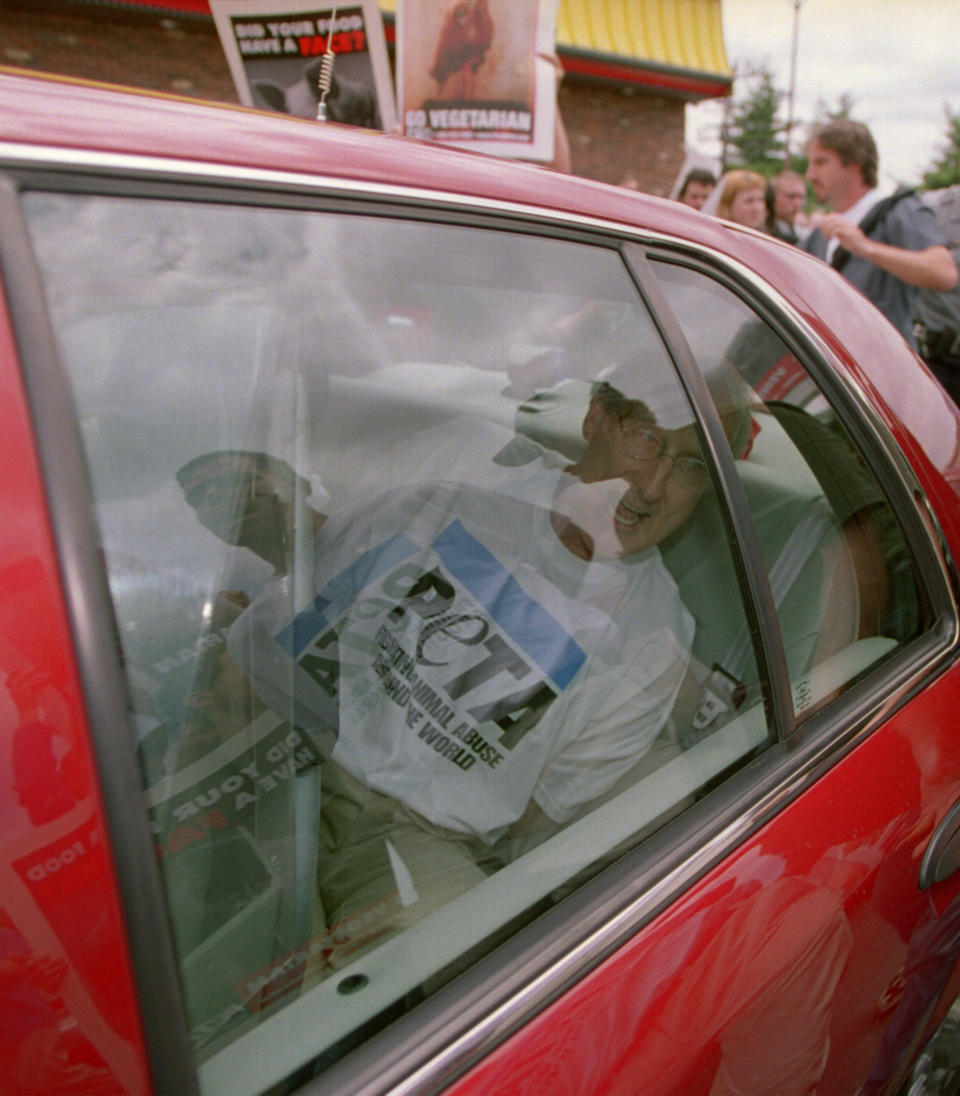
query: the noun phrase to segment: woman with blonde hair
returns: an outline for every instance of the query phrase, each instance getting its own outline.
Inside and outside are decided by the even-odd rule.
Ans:
[[[766,218],[765,179],[760,174],[743,169],[736,169],[723,176],[703,208],[703,212],[753,228],[763,230]]]

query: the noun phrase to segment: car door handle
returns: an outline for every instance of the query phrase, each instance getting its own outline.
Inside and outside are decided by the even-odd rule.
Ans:
[[[918,882],[921,890],[928,888],[931,884],[944,881],[960,868],[960,800],[952,806],[936,829],[925,851],[919,870]]]

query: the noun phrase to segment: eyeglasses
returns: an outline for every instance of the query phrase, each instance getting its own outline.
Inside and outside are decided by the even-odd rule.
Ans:
[[[682,484],[689,487],[699,487],[705,484],[708,478],[707,465],[700,458],[687,455],[675,456],[666,452],[662,436],[656,432],[619,417],[617,421],[619,426],[623,450],[627,457],[633,460],[646,461],[665,459],[672,461],[673,470]]]

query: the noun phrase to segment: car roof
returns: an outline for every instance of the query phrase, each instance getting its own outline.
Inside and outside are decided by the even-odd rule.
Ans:
[[[716,244],[730,228],[678,203],[527,164],[451,149],[400,136],[236,106],[34,74],[0,67],[0,140],[114,154],[139,155],[364,181],[523,204],[576,215],[597,217]]]

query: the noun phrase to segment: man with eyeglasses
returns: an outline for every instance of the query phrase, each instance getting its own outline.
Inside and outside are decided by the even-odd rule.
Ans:
[[[323,756],[318,880],[327,926],[341,934],[341,952],[361,945],[370,935],[417,920],[577,815],[582,808],[612,788],[646,753],[667,719],[687,667],[694,626],[656,547],[692,515],[709,482],[693,426],[665,430],[644,403],[600,384],[582,421],[583,451],[573,463],[547,451],[511,473],[510,490],[443,482],[389,493],[372,505],[330,516],[314,538],[314,597],[308,605],[292,606],[289,575],[276,578],[232,627],[228,646],[265,704],[312,736]],[[357,915],[384,901],[390,914],[373,928]],[[363,926],[351,939],[347,925]]]
[[[693,427],[667,431],[657,426],[655,417],[643,402],[626,399],[609,386],[599,386],[595,392],[583,422],[583,433],[587,444],[582,457],[568,467],[552,504],[552,526],[566,549],[583,559],[630,557],[660,543],[688,519],[709,481]]]

